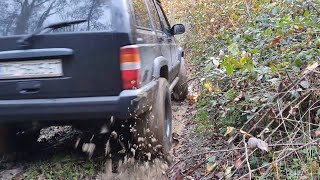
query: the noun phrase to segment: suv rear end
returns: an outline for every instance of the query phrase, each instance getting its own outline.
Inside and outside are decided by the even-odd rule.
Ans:
[[[159,0],[10,0],[5,2],[0,2],[0,9],[5,15],[0,19],[0,154],[2,144],[22,144],[24,148],[28,146],[25,136],[32,140],[38,137],[40,128],[51,125],[69,124],[82,129],[100,128],[109,125],[108,132],[102,135],[114,143],[110,142],[112,158],[116,158],[120,148],[125,144],[124,150],[129,150],[130,142],[141,151],[141,146],[152,153],[168,154],[171,146],[172,115],[171,102],[171,93],[174,91],[176,100],[182,100],[186,97],[187,89],[183,60],[183,49],[178,47],[173,36],[184,33],[185,29],[181,23],[171,27]],[[155,144],[157,149],[145,144]],[[112,123],[115,116],[118,123]],[[30,127],[37,131],[29,131]],[[141,138],[147,140],[141,143]]]
[[[128,108],[120,108],[120,104],[129,104],[136,97],[124,94],[120,98],[120,93],[124,90],[122,78],[120,60],[121,48],[132,43],[130,17],[127,0],[96,0],[92,1],[86,0],[81,1],[75,0],[54,0],[40,1],[36,0],[19,2],[14,0],[0,2],[0,8],[5,16],[0,17],[0,123],[9,123],[19,121],[31,121],[71,120],[93,118],[104,118],[108,115],[124,115]],[[40,29],[52,24],[82,19],[88,20],[83,22],[57,28]]]

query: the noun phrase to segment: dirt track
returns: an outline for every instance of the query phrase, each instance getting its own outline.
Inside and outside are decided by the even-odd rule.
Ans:
[[[90,161],[82,154],[73,149],[75,143],[77,138],[78,132],[73,131],[70,127],[56,128],[58,127],[53,127],[42,132],[40,139],[44,139],[43,145],[40,147],[46,147],[34,153],[30,154],[25,154],[16,161],[16,162],[0,160],[0,180],[5,179],[30,179],[36,177],[29,175],[34,173],[37,174],[36,179],[49,179],[43,175],[43,173],[39,172],[42,166],[48,166],[52,168],[49,170],[62,171],[60,176],[64,176],[64,169],[59,169],[59,167],[63,168],[63,163],[77,164],[80,168],[77,169],[80,179],[166,179],[167,177],[166,172],[170,166],[162,160],[156,159],[154,163],[146,162],[136,162],[129,160],[120,167],[120,173],[116,174],[111,173],[111,161],[100,161],[102,157],[97,157],[91,161]],[[188,107],[188,103],[182,101],[182,103],[173,103],[173,129],[174,143],[175,143],[172,154],[177,157],[176,153],[181,146],[180,146],[183,141],[185,125],[187,121],[186,114]],[[90,163],[96,163],[93,174],[88,175],[85,173],[82,174],[81,163],[87,164]],[[87,172],[87,169],[83,169],[83,172]],[[58,167],[56,170],[51,166]],[[70,156],[73,158],[69,161]],[[56,165],[60,163],[60,167]]]

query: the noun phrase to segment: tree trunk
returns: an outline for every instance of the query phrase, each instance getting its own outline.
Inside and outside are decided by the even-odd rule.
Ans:
[[[20,14],[17,19],[17,25],[15,29],[15,35],[22,34],[26,33],[27,29],[27,25],[31,16],[32,11],[33,11],[35,0],[32,0],[31,4],[28,3],[28,0],[24,0],[24,2],[20,3],[21,5],[21,10]]]

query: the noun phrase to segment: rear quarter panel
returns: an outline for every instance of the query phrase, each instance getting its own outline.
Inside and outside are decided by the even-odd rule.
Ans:
[[[155,67],[154,64],[156,58],[161,56],[161,51],[154,31],[140,28],[137,28],[136,31],[135,36],[136,42],[139,47],[139,48],[141,55],[141,76],[142,86],[145,85],[151,81],[152,81],[155,76],[154,74],[155,70],[155,68],[161,68],[159,67]],[[165,63],[168,64],[168,62]]]

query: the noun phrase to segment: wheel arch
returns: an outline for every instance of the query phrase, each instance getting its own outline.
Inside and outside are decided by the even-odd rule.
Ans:
[[[169,72],[169,68],[168,64],[169,64],[167,59],[161,56],[162,57],[159,57],[154,60],[154,64],[153,66],[154,70],[153,73],[153,77],[157,79],[161,77],[166,78],[168,81],[170,77]]]

